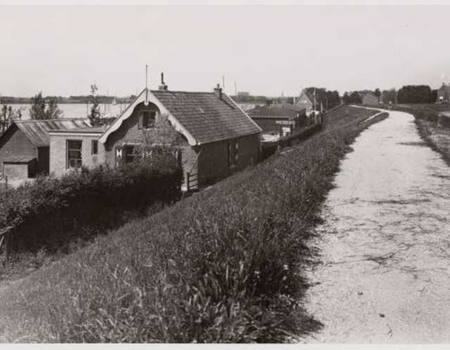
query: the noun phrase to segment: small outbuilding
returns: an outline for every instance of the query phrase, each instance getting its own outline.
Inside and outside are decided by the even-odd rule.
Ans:
[[[69,130],[83,126],[87,127],[90,126],[89,122],[86,118],[82,119],[64,118],[66,119],[32,120],[15,120],[0,138],[0,169],[3,174],[11,178],[23,180],[34,177],[38,174],[48,174],[49,170],[49,149],[50,143],[49,130]]]

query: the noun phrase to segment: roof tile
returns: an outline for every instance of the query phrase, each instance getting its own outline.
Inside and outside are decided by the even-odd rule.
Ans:
[[[260,133],[261,129],[254,123],[250,117],[246,114],[227,96],[223,93],[221,99],[212,92],[189,92],[177,91],[157,90],[152,92],[157,98],[193,137],[200,143],[206,143]]]

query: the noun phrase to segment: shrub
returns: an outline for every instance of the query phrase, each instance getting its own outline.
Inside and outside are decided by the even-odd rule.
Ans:
[[[157,202],[168,203],[180,198],[181,172],[175,165],[158,160],[154,162],[141,162],[114,169],[104,166],[100,166],[92,170],[84,169],[80,172],[68,174],[60,178],[39,178],[33,183],[24,185],[16,189],[9,190],[0,196],[0,227],[13,226],[12,237],[12,245],[15,251],[36,251],[44,247],[48,250],[55,250],[67,243],[73,238],[92,235],[92,233],[104,232],[124,222],[124,213],[140,211]]]

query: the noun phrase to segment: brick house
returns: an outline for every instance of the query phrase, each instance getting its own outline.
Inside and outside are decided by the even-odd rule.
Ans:
[[[90,125],[86,119],[64,118],[66,119],[36,120],[15,120],[0,138],[0,167],[3,174],[11,178],[23,180],[34,177],[38,174],[48,174],[49,170],[49,151],[50,141],[49,132],[52,130],[68,130]]]
[[[188,189],[205,186],[257,162],[260,156],[260,128],[236,103],[218,88],[211,92],[169,91],[166,85],[162,85],[159,90],[144,89],[114,122],[105,129],[82,128],[68,132],[51,131],[50,164],[50,172],[58,176],[63,174],[69,169],[80,166],[94,167],[102,162],[114,167],[134,160],[137,150],[144,142],[157,145],[162,142],[156,138],[158,122],[165,118],[168,126],[177,136],[175,147],[177,151],[176,155],[182,166],[185,178],[183,188]]]
[[[371,92],[366,92],[362,97],[362,104],[365,105],[371,106],[375,106],[379,105],[379,99],[376,95]]]

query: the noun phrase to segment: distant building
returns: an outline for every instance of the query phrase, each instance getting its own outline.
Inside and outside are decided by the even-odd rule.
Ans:
[[[265,135],[277,136],[278,138],[287,136],[300,126],[304,126],[307,122],[305,109],[291,104],[287,104],[283,103],[283,104],[268,105],[254,108],[248,112],[250,116],[258,125],[262,130],[263,137]]]
[[[375,106],[379,105],[379,98],[374,93],[370,92],[366,93],[362,96],[362,104],[364,105],[371,106]]]
[[[183,169],[184,177],[183,189],[191,189],[205,186],[257,162],[260,156],[260,128],[236,103],[218,88],[211,92],[168,91],[167,86],[162,85],[159,90],[144,89],[118,118],[105,130],[94,128],[81,128],[67,132],[54,131],[50,133],[51,142],[50,153],[50,172],[60,176],[68,170],[82,166],[93,167],[99,164],[105,163],[113,167],[132,162],[139,154],[139,148],[145,141],[147,146],[160,145],[162,141],[156,138],[158,122],[167,118],[167,127],[177,135],[176,157]],[[151,157],[151,151],[144,155]]]
[[[319,107],[317,101],[314,96],[313,94],[309,93],[305,90],[304,89],[298,98],[297,98],[295,102],[295,106],[305,109],[307,115],[309,115],[314,109],[314,104],[316,109],[316,111]]]
[[[450,102],[450,84],[448,85],[447,85],[443,83],[441,87],[437,90],[437,98],[436,103],[439,103]]]
[[[10,178],[23,180],[34,177],[38,174],[48,174],[49,170],[49,153],[50,139],[49,132],[52,130],[66,131],[77,128],[90,126],[88,119],[84,118],[66,118],[62,119],[36,120],[15,120],[0,138],[0,164],[1,172]]]
[[[247,112],[257,107],[266,105],[266,103],[237,103],[238,106],[245,112]]]
[[[242,97],[249,97],[250,95],[250,93],[248,92],[243,91],[239,91],[237,94],[237,96]]]

